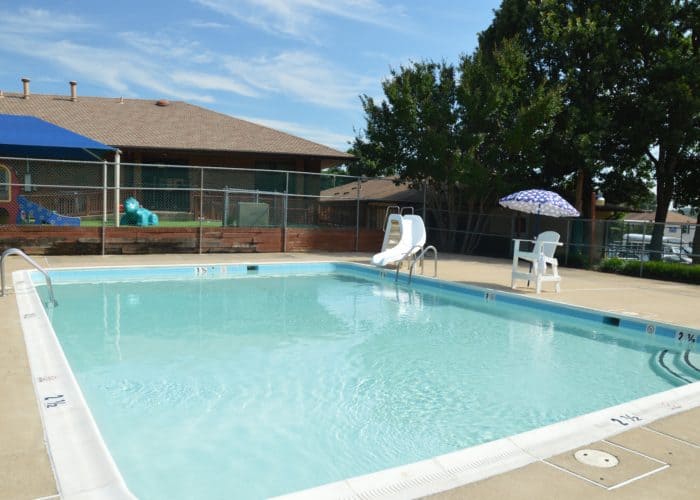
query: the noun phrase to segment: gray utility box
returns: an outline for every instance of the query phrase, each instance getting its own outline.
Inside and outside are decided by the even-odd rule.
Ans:
[[[269,226],[269,206],[267,203],[245,202],[237,202],[237,225],[240,227],[248,227]]]

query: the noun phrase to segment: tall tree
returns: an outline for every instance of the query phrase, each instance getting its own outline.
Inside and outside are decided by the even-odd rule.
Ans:
[[[435,188],[449,184],[450,188],[444,197],[430,197],[431,208],[438,209],[447,208],[452,217],[447,223],[448,228],[456,226],[456,205],[463,190],[457,184],[464,174],[461,151],[457,144],[456,85],[455,69],[446,63],[420,62],[391,72],[391,77],[383,82],[384,99],[379,102],[364,94],[361,98],[366,117],[366,129],[355,138],[353,149],[361,164],[377,167],[377,173],[388,175],[398,174],[402,180],[408,180],[416,187],[427,181]],[[454,244],[454,235],[441,231],[440,236],[443,244],[449,244],[452,251]],[[442,224],[444,219],[438,216],[435,223]]]
[[[618,0],[614,2],[595,0],[504,0],[491,25],[480,37],[480,46],[487,51],[503,38],[519,34],[529,58],[531,77],[539,82],[545,78],[564,86],[564,107],[551,138],[544,146],[547,150],[546,173],[556,182],[578,171],[583,200],[588,200],[596,184],[610,180],[618,192],[636,192],[635,188],[620,190],[620,183],[630,181],[638,185],[637,169],[646,161],[652,165],[657,189],[656,222],[665,222],[680,158],[697,140],[699,110],[698,97],[700,62],[698,58],[698,0]],[[658,224],[653,234],[652,247],[661,256],[663,226]],[[583,203],[584,215],[589,215],[588,206]],[[616,170],[613,174],[604,175],[609,168]]]
[[[575,175],[577,180],[577,205],[584,215],[591,217],[589,201],[595,188],[594,182],[606,165],[605,150],[606,132],[610,123],[609,102],[606,90],[611,79],[610,68],[616,67],[619,51],[616,42],[615,28],[610,15],[600,1],[520,0],[504,0],[490,27],[480,35],[480,47],[488,53],[505,37],[520,36],[529,60],[529,75],[532,80],[558,86],[563,89],[563,107],[556,117],[554,130],[549,139],[543,143],[545,157],[543,174],[547,182],[558,185]]]
[[[679,176],[684,178],[686,169],[693,165],[688,160],[697,153],[700,140],[700,54],[698,45],[700,8],[696,0],[627,0],[618,3],[619,17],[620,46],[626,56],[621,65],[619,83],[611,90],[615,103],[615,138],[621,148],[627,149],[630,155],[644,155],[654,166],[657,197],[657,202],[651,248],[655,257],[660,259],[663,241],[664,225]]]
[[[696,226],[692,243],[693,253],[693,264],[700,264],[700,149],[697,149],[681,159],[678,166],[679,174],[677,175],[674,193],[675,202],[679,205],[689,205],[693,207],[697,210],[697,215]]]
[[[498,195],[513,186],[527,185],[541,159],[536,153],[540,143],[549,134],[551,118],[559,109],[560,96],[557,91],[528,83],[526,67],[527,60],[516,41],[505,41],[489,61],[480,52],[462,57],[458,69],[444,63],[422,62],[392,72],[391,77],[383,83],[384,99],[378,103],[368,95],[362,97],[367,123],[365,131],[356,138],[353,148],[364,164],[381,165],[385,173],[394,173],[416,185],[426,184],[430,187],[428,200],[444,249],[470,252],[479,239],[461,235],[478,234],[484,221],[483,211]],[[471,215],[462,216],[463,210]]]

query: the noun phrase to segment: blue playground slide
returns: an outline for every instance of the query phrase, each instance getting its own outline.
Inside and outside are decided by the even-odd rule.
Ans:
[[[33,218],[35,224],[46,224],[60,226],[80,226],[80,217],[64,216],[56,213],[36,203],[32,202],[20,195],[17,199],[19,210],[16,223],[21,224],[27,222],[30,216]]]

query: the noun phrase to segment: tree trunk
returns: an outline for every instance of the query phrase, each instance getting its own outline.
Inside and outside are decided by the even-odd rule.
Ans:
[[[693,241],[692,247],[693,259],[693,264],[700,264],[700,209],[698,213]]]
[[[656,166],[657,198],[657,203],[655,215],[655,223],[653,228],[650,246],[650,260],[661,260],[663,253],[663,238],[669,207],[673,193],[673,180],[675,172],[676,163],[675,158],[668,155],[664,158],[663,149],[660,148],[659,160]]]

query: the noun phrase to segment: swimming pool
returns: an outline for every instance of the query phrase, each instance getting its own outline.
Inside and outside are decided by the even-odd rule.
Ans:
[[[397,285],[376,270],[356,265],[327,263],[308,265],[234,265],[52,271],[60,306],[47,312],[101,434],[129,488],[141,498],[215,496],[235,491],[238,498],[276,495],[441,455],[449,462],[459,450],[595,411],[613,412],[595,424],[602,430],[640,422],[686,398],[696,397],[692,365],[682,365],[685,358],[696,364],[690,330],[603,315],[596,312],[425,279]],[[50,429],[80,427],[67,419],[80,395],[68,393],[53,366],[37,373],[28,339],[32,367],[46,422],[60,413],[61,422],[46,424],[51,448]],[[419,488],[446,481],[446,467],[434,472],[423,462]],[[504,449],[501,439],[500,461],[519,463],[528,458]],[[682,385],[658,401],[637,399]],[[609,407],[635,399],[634,411]],[[18,302],[32,300],[18,291]]]

